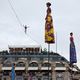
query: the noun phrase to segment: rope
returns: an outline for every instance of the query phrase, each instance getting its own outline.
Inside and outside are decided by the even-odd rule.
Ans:
[[[22,26],[23,26],[20,19],[16,13],[15,9],[14,9],[10,0],[8,0],[10,6],[15,15],[15,16],[17,19],[21,27]]]

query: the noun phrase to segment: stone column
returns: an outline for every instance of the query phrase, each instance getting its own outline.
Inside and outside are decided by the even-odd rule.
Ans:
[[[70,80],[70,75],[68,70],[69,68],[69,66],[66,62],[65,64],[66,70],[65,71],[63,77],[64,75],[64,80]]]
[[[56,76],[55,67],[56,66],[55,63],[52,63],[52,80],[56,80]]]
[[[25,77],[29,76],[28,75],[28,67],[29,63],[27,59],[25,63],[26,65],[25,64],[26,73]]]
[[[2,64],[0,64],[0,73],[2,70]]]

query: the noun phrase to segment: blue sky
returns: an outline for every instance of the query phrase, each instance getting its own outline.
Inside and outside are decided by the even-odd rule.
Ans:
[[[80,47],[80,29],[80,0],[10,0],[12,5],[16,12],[23,26],[24,25],[28,25],[29,27],[27,32],[27,36],[29,36],[35,41],[43,47],[41,48],[47,48],[47,44],[45,44],[44,39],[44,32],[45,24],[46,8],[46,2],[50,1],[52,5],[51,7],[52,11],[53,23],[55,31],[55,37],[57,32],[57,52],[59,53],[63,56],[67,58],[69,61],[69,33],[72,32],[74,33],[74,38],[76,49],[78,60],[78,65],[80,65],[80,59],[79,55],[80,51],[79,47]],[[0,0],[0,52],[3,48],[4,50],[9,45],[8,41],[16,39],[16,40],[20,40],[18,39],[23,38],[24,30],[25,29],[21,26],[20,25],[13,12],[9,4],[8,0]],[[52,44],[51,47],[51,51],[52,51],[56,52],[56,44]]]

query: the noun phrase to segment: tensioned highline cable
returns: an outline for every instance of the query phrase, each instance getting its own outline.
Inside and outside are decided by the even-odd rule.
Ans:
[[[16,12],[12,5],[10,0],[8,0],[10,6],[16,17],[20,25],[20,26],[24,27],[23,26],[20,19],[16,13]]]
[[[8,0],[10,6],[15,15],[15,16],[21,27],[24,27],[25,31],[25,35],[26,34],[28,26],[22,24],[22,23],[19,17],[16,13],[15,9],[14,9],[10,0]]]
[[[20,26],[25,28],[25,35],[27,31],[27,28],[29,28],[29,26],[23,25],[20,19],[16,13],[16,12],[12,5],[10,0],[8,0],[10,6],[16,17],[20,25]],[[32,40],[34,41],[38,43],[36,40]],[[30,36],[30,35],[28,36],[32,39]]]

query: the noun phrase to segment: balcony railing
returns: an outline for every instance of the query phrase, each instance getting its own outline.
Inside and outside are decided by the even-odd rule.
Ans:
[[[23,52],[19,52],[15,53],[17,52],[14,53],[2,52],[0,52],[0,53],[0,58],[34,58],[39,59],[39,57],[42,61],[43,58],[48,58],[48,56],[47,52],[39,53],[29,53],[25,52],[27,53]],[[55,60],[59,61],[62,60],[60,61],[64,61],[68,62],[65,58],[56,53],[50,53],[49,56],[50,59],[48,60],[52,60],[57,61]]]

